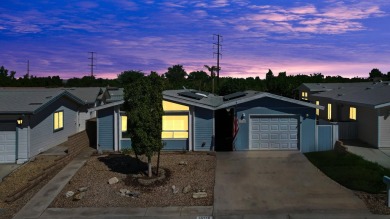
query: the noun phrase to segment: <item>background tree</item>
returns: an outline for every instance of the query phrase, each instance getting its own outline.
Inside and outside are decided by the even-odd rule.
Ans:
[[[161,138],[163,109],[162,106],[162,92],[164,89],[163,79],[153,71],[149,76],[140,78],[140,79],[130,85],[127,85],[124,90],[124,94],[125,102],[124,106],[129,119],[128,121],[129,133],[132,140],[132,147],[135,153],[138,155],[144,154],[148,159],[148,174],[150,178],[152,175],[152,170],[151,159],[155,152],[159,152],[163,146]]]
[[[168,71],[163,75],[168,79],[170,87],[169,89],[175,89],[182,88],[184,85],[187,74],[182,65],[173,65],[173,66],[168,68]]]
[[[380,78],[384,76],[380,70],[376,68],[374,68],[374,70],[373,68],[369,74],[369,78],[372,79],[376,78]]]
[[[117,77],[118,83],[123,87],[128,84],[132,83],[143,77],[144,77],[144,73],[142,71],[128,70],[129,71],[124,71],[120,73]]]
[[[202,71],[194,71],[189,74],[187,79],[189,83],[190,86],[196,89],[200,90],[204,90],[206,89],[205,85],[209,79],[210,78],[207,74],[206,72]]]

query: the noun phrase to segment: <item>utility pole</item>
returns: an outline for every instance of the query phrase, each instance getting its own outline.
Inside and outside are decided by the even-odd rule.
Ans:
[[[213,55],[217,55],[217,70],[216,68],[217,74],[217,86],[219,86],[219,79],[220,63],[220,57],[222,57],[222,53],[220,52],[222,49],[222,45],[220,44],[223,40],[222,35],[218,34],[213,34],[213,39],[214,41],[216,37],[217,38],[217,42],[212,44],[217,47],[217,52],[214,52]],[[215,49],[215,48],[216,47],[212,48]]]
[[[91,67],[91,77],[93,77],[94,76],[93,71],[94,66],[96,66],[94,63],[94,54],[97,52],[88,52],[92,55],[91,56],[90,58],[87,58],[91,60],[91,64],[88,65]]]
[[[30,70],[29,65],[29,60],[27,60],[27,78],[29,78],[29,74]]]

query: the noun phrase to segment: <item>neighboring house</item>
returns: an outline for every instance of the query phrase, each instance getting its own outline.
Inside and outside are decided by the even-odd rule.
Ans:
[[[390,86],[390,82],[365,82],[363,83],[342,83],[302,84],[298,89],[300,94],[300,98],[315,104],[324,106],[325,110],[316,112],[317,116],[321,123],[328,121],[339,125],[339,139],[358,139],[378,148],[390,148]]]
[[[316,151],[316,126],[315,115],[316,109],[323,109],[323,107],[309,103],[263,92],[250,91],[240,92],[224,96],[218,96],[208,93],[191,90],[168,90],[163,92],[163,105],[164,111],[162,137],[165,144],[164,150],[226,151],[239,150],[299,150],[303,152]]]
[[[93,130],[95,136],[107,136],[109,132],[114,136],[116,130],[120,135],[120,130],[116,128],[105,129],[96,125],[102,122],[107,115],[112,115],[116,118],[120,118],[118,106],[123,102],[117,101],[109,95],[108,89],[95,87],[87,88],[14,88],[0,88],[0,100],[2,104],[0,106],[0,163],[22,163],[42,152],[48,149],[66,141],[69,136],[81,131],[88,129],[86,126],[88,120],[92,126],[88,128]],[[96,142],[101,144],[103,141],[96,137]]]
[[[78,109],[84,105],[83,101],[67,91],[53,90],[22,90],[18,91],[14,90],[0,90],[0,100],[2,104],[0,106],[0,163],[22,163],[41,152],[67,140],[68,136],[78,132]]]

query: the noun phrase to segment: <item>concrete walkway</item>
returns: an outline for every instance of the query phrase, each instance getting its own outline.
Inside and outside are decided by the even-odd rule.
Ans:
[[[22,164],[0,164],[0,182],[7,176],[19,167]]]
[[[296,218],[306,217],[309,218],[327,218],[323,215],[337,215],[348,218],[364,218],[373,216],[367,209],[363,201],[353,194],[353,192],[343,187],[327,177],[309,162],[304,155],[297,151],[252,151],[248,152],[225,152],[217,153],[217,160],[216,179],[214,197],[214,215],[218,218],[240,218],[244,215],[263,215],[274,216],[277,218],[292,218],[288,216],[295,215]],[[332,216],[330,218],[336,218]]]
[[[14,219],[35,218],[39,218],[42,214],[48,207],[54,199],[62,190],[69,181],[73,176],[85,163],[92,153],[94,151],[90,148],[86,148],[77,156],[66,166],[55,176],[37,193],[33,197],[14,217]]]
[[[384,167],[389,168],[390,168],[390,149],[382,149],[384,150],[367,147],[365,147],[364,143],[355,142],[351,142],[345,141],[344,144],[348,149],[348,152],[355,154],[362,157],[366,160],[373,162],[375,162]],[[359,145],[362,144],[364,145]]]

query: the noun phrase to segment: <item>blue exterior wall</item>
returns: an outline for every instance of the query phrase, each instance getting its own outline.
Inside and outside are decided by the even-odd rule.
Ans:
[[[26,116],[26,122],[30,127],[30,132],[29,137],[30,142],[29,157],[32,157],[48,149],[66,141],[70,135],[77,133],[77,113],[79,105],[72,100],[66,97],[61,97],[43,110],[36,114],[31,116]],[[63,111],[63,129],[58,131],[54,131],[54,118],[53,114],[57,111]]]
[[[186,140],[164,140],[162,141],[166,144],[165,145],[163,148],[164,152],[166,150],[173,150],[177,151],[182,150],[188,150],[188,139]]]
[[[193,147],[195,151],[208,151],[213,150],[214,143],[213,136],[213,122],[214,114],[212,110],[205,109],[197,107],[194,107],[194,126],[195,128],[194,133],[195,137],[194,142],[194,147]]]
[[[101,151],[113,151],[114,149],[114,107],[110,107],[110,108],[103,109],[98,111],[97,114],[97,118],[98,144],[98,150]]]
[[[292,103],[267,97],[259,99],[240,104],[235,107],[236,113],[237,111],[237,116],[240,121],[239,126],[239,131],[236,138],[235,142],[235,146],[236,150],[249,150],[249,123],[250,115],[262,115],[266,116],[289,115],[294,115],[298,119],[299,125],[299,136],[298,147],[301,152],[315,151],[315,109]],[[245,120],[241,120],[242,113],[245,113]]]
[[[131,149],[131,139],[121,139],[120,142],[120,149]]]

